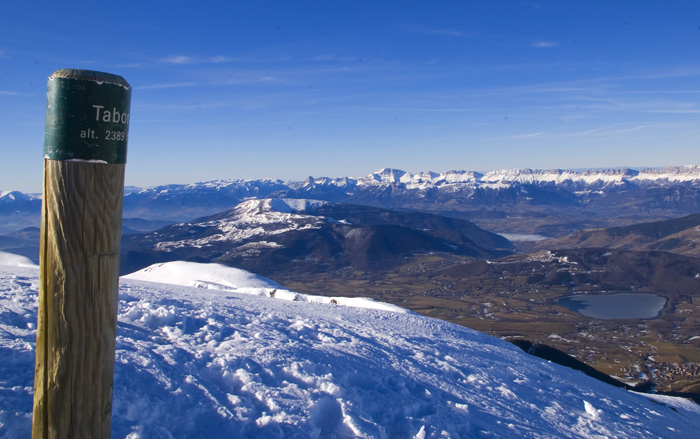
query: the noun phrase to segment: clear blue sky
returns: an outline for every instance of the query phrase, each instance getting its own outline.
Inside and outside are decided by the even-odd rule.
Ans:
[[[140,186],[235,178],[278,178],[298,181],[309,176],[362,176],[386,166],[410,171],[463,169],[484,171],[505,168],[566,168],[700,164],[700,2],[696,0],[652,1],[573,0],[497,1],[205,1],[3,1],[0,7],[0,141],[3,157],[0,173],[0,190],[41,191],[46,78],[59,68],[79,68],[120,74],[133,86],[126,184]]]

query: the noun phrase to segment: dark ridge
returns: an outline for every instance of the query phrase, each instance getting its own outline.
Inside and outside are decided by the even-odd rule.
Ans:
[[[589,376],[598,380],[614,386],[620,388],[627,390],[633,390],[633,387],[619,381],[593,368],[565,353],[552,347],[542,344],[534,344],[528,340],[518,339],[509,341],[527,353],[569,368],[580,371]]]
[[[686,392],[658,392],[654,391],[655,384],[651,381],[646,381],[638,384],[633,387],[619,381],[595,369],[557,349],[543,344],[534,344],[529,341],[521,339],[507,340],[527,353],[554,363],[580,371],[589,376],[598,380],[622,389],[643,393],[653,393],[662,395],[687,398],[700,405],[700,393]]]
[[[652,238],[659,239],[682,231],[700,225],[700,214],[694,214],[670,220],[649,222],[620,227],[614,227],[607,229],[608,234],[615,237],[625,236],[629,234],[634,233]]]

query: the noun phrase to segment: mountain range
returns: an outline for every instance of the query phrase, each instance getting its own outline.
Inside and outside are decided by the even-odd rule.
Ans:
[[[373,206],[391,209],[407,209],[434,213],[471,220],[481,227],[499,233],[524,234],[540,234],[549,237],[558,237],[586,228],[628,225],[637,222],[675,218],[700,211],[700,165],[684,166],[638,170],[632,169],[584,170],[544,170],[518,169],[494,171],[482,173],[473,171],[421,172],[414,174],[396,169],[386,168],[363,177],[318,178],[310,177],[303,181],[287,182],[275,179],[241,180],[221,180],[190,184],[157,186],[141,190],[130,188],[124,197],[124,217],[176,222],[188,221],[220,212],[251,198],[301,198]],[[0,219],[4,225],[0,233],[17,230],[17,224],[38,225],[39,197],[14,192],[1,192],[0,197]]]
[[[700,166],[689,166],[641,170],[624,169],[575,171],[567,170],[507,170],[482,173],[472,171],[422,172],[415,174],[395,169],[386,168],[361,178],[310,178],[297,182],[283,182],[279,180],[228,180],[185,185],[160,186],[129,194],[124,201],[125,217],[182,221],[222,211],[250,198],[299,198],[429,212],[471,220],[481,227],[499,233],[524,234],[539,234],[551,237],[561,236],[586,228],[626,225],[647,220],[667,219],[700,212]]]

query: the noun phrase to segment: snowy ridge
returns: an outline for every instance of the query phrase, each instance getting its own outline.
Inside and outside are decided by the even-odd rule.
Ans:
[[[666,397],[650,398],[603,384],[582,374],[532,357],[506,342],[455,325],[416,315],[272,299],[265,297],[123,279],[120,288],[112,425],[113,439],[216,438],[515,438],[694,438],[700,426],[700,408],[688,400]],[[0,267],[0,347],[4,353],[0,368],[0,436],[4,439],[25,438],[30,436],[38,274],[33,269]]]
[[[405,184],[407,189],[417,189],[450,185],[458,185],[468,187],[486,187],[495,188],[508,187],[514,184],[531,184],[538,185],[558,184],[610,185],[618,185],[627,182],[664,184],[669,183],[689,182],[700,183],[700,167],[694,165],[678,167],[671,167],[660,169],[647,169],[639,171],[629,169],[595,170],[578,171],[557,169],[551,170],[516,169],[491,171],[482,174],[477,172],[459,171],[450,171],[445,173],[423,172],[414,175],[406,172],[387,168],[372,174],[368,178],[358,180],[359,184],[370,185],[380,183],[400,183]]]
[[[427,189],[453,186],[463,188],[503,188],[518,184],[553,185],[566,184],[576,184],[600,186],[617,185],[627,182],[639,184],[655,184],[662,185],[678,183],[690,183],[700,185],[700,166],[696,165],[660,168],[650,168],[639,171],[631,169],[587,170],[570,170],[560,169],[550,170],[516,169],[496,170],[483,173],[472,171],[457,170],[442,172],[425,171],[414,174],[397,169],[385,168],[364,177],[341,177],[337,178],[321,177],[316,178],[312,177],[300,182],[283,182],[279,180],[264,179],[260,180],[223,180],[179,186],[180,190],[189,190],[199,187],[215,188],[219,190],[260,182],[262,186],[273,183],[295,189],[306,189],[328,186],[348,189],[389,185],[403,185],[407,189]],[[174,190],[176,185],[171,185],[167,190]]]
[[[159,283],[225,291],[271,297],[282,300],[296,301],[373,309],[403,313],[408,313],[406,309],[390,304],[376,301],[370,298],[356,297],[355,298],[318,296],[298,293],[287,289],[271,280],[244,270],[219,264],[177,261],[173,262],[155,264],[133,273],[120,277],[124,279],[138,280]]]
[[[449,171],[440,173],[428,171],[413,174],[397,169],[385,168],[363,178],[311,179],[299,185],[301,187],[308,185],[310,180],[316,185],[320,184],[340,186],[374,186],[390,184],[403,184],[408,189],[416,189],[455,185],[470,187],[488,187],[509,186],[515,183],[526,184],[548,184],[581,183],[589,185],[619,184],[626,181],[664,184],[665,183],[691,182],[700,184],[700,166],[690,164],[689,166],[671,167],[657,169],[651,168],[640,171],[628,169],[592,170],[578,171],[557,169],[551,170],[516,169],[496,170],[483,173],[471,171]]]
[[[394,187],[417,192],[436,189],[444,193],[463,192],[468,195],[478,189],[507,189],[521,185],[558,186],[577,192],[598,191],[627,184],[645,187],[667,187],[677,185],[700,187],[700,165],[682,166],[636,170],[627,168],[602,170],[566,170],[510,169],[481,172],[458,170],[442,172],[423,171],[415,174],[397,169],[385,168],[363,177],[310,177],[303,181],[284,181],[276,179],[243,179],[217,180],[188,184],[176,184],[157,186],[140,190],[130,187],[125,195],[125,210],[143,203],[150,204],[155,200],[166,201],[171,198],[185,196],[184,205],[201,203],[206,198],[214,202],[224,203],[235,201],[235,205],[242,200],[266,198],[305,198],[304,191],[314,195],[305,197],[330,200],[350,197],[364,191]],[[40,195],[28,195],[15,192],[0,192],[0,205],[40,199]],[[139,216],[139,207],[131,215]],[[290,191],[299,193],[288,195]]]

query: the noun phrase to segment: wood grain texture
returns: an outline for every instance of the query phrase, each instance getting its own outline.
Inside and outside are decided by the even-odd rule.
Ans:
[[[124,176],[125,165],[49,160],[45,160],[40,253],[40,285],[32,438],[110,438],[112,392],[118,297],[118,279]]]

